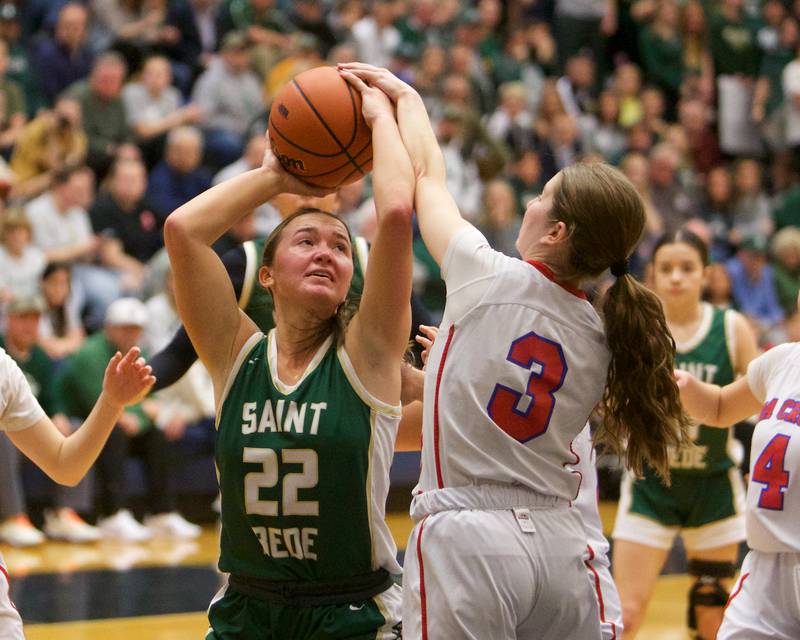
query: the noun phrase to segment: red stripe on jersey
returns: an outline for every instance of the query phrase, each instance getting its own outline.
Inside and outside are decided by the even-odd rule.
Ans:
[[[417,542],[417,556],[419,568],[420,588],[420,601],[421,623],[421,628],[422,640],[427,640],[428,636],[427,627],[426,594],[424,576],[424,566],[421,549],[421,542],[425,521],[428,516],[425,516],[421,522]]]
[[[434,403],[433,420],[434,453],[437,482],[438,488],[443,488],[443,480],[441,466],[440,455],[439,436],[440,432],[439,425],[439,395],[442,375],[449,349],[454,333],[455,326],[451,325],[448,332],[448,336],[445,344],[437,373]]]
[[[594,585],[599,605],[600,619],[601,623],[606,623],[604,607],[604,602],[599,574],[591,563],[595,558],[595,553],[593,549],[590,545],[587,545],[587,549],[589,553],[589,559],[584,562],[588,570],[592,573],[593,577]],[[616,640],[617,636],[615,623],[610,622],[612,633],[612,640]]]
[[[5,578],[8,585],[9,595],[9,602],[14,609],[17,609],[14,603],[10,598],[10,577],[6,567],[0,562],[0,572]]]
[[[579,289],[556,279],[555,275],[550,267],[541,261],[534,260],[530,260],[526,262],[534,267],[548,279],[556,284],[571,294],[583,300],[587,300],[587,296],[586,293]]]
[[[739,581],[739,583],[736,589],[730,596],[725,606],[727,608],[735,597],[738,596],[742,589],[745,579],[750,576],[749,572],[742,575]]]

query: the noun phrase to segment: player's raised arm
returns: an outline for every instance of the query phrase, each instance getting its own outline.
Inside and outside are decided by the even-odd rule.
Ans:
[[[412,163],[417,183],[414,201],[421,234],[428,250],[436,262],[441,265],[453,234],[470,223],[463,219],[453,198],[447,189],[444,159],[422,99],[414,89],[387,70],[360,63],[347,63],[339,66],[380,89],[396,104],[397,119],[402,139]]]
[[[257,330],[256,326],[238,307],[232,284],[223,264],[211,246],[226,230],[256,207],[280,193],[289,191],[317,195],[325,191],[307,186],[285,173],[268,148],[262,167],[247,172],[213,187],[179,208],[168,217],[164,229],[164,237],[174,275],[175,293],[178,310],[185,327],[201,359],[217,385],[225,376],[239,347]]]
[[[31,426],[20,430],[9,430],[7,434],[15,446],[58,483],[74,486],[83,478],[103,448],[110,433],[126,406],[137,402],[146,395],[155,382],[150,368],[139,355],[139,348],[133,347],[124,356],[118,352],[110,361],[105,372],[102,392],[89,415],[81,427],[66,438],[45,414]],[[17,383],[14,395],[30,394],[29,390]],[[18,379],[27,387],[21,372]],[[35,402],[31,395],[28,402]]]
[[[410,304],[412,267],[412,221],[415,180],[410,160],[401,140],[392,104],[384,93],[375,87],[369,87],[361,80],[348,72],[342,72],[344,78],[362,93],[364,117],[372,130],[373,160],[373,188],[378,225],[377,234],[370,250],[369,268],[365,275],[364,288],[359,309],[348,331],[346,345],[358,370],[360,362],[366,372],[382,368],[394,379],[399,393],[399,375],[398,364],[406,348],[410,330],[411,314]]]

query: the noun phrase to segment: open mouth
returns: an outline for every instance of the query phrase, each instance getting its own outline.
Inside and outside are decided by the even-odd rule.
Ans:
[[[314,277],[323,278],[328,280],[332,282],[334,278],[330,272],[318,270],[317,271],[313,271],[307,274],[307,277]]]

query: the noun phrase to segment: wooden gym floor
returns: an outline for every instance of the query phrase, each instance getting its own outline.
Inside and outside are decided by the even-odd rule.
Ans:
[[[25,621],[27,640],[191,640],[202,639],[207,628],[205,609],[220,584],[220,577],[215,570],[217,555],[217,527],[206,526],[199,541],[172,543],[157,541],[139,545],[112,545],[105,543],[78,545],[51,542],[34,549],[16,549],[0,544],[11,573],[13,598]],[[687,638],[683,626],[688,578],[683,573],[661,576],[640,638],[650,640],[674,640]],[[411,527],[410,519],[403,512],[389,515],[391,529],[400,549],[404,549]],[[616,504],[601,504],[601,511],[606,528],[611,528]]]

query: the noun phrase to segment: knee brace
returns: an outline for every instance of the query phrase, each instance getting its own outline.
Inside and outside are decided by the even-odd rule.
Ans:
[[[722,583],[721,579],[734,577],[736,572],[736,565],[730,562],[710,561],[691,559],[688,564],[688,573],[696,579],[689,592],[687,620],[691,635],[697,640],[707,640],[697,635],[697,621],[696,606],[723,607],[727,604],[729,593]]]

